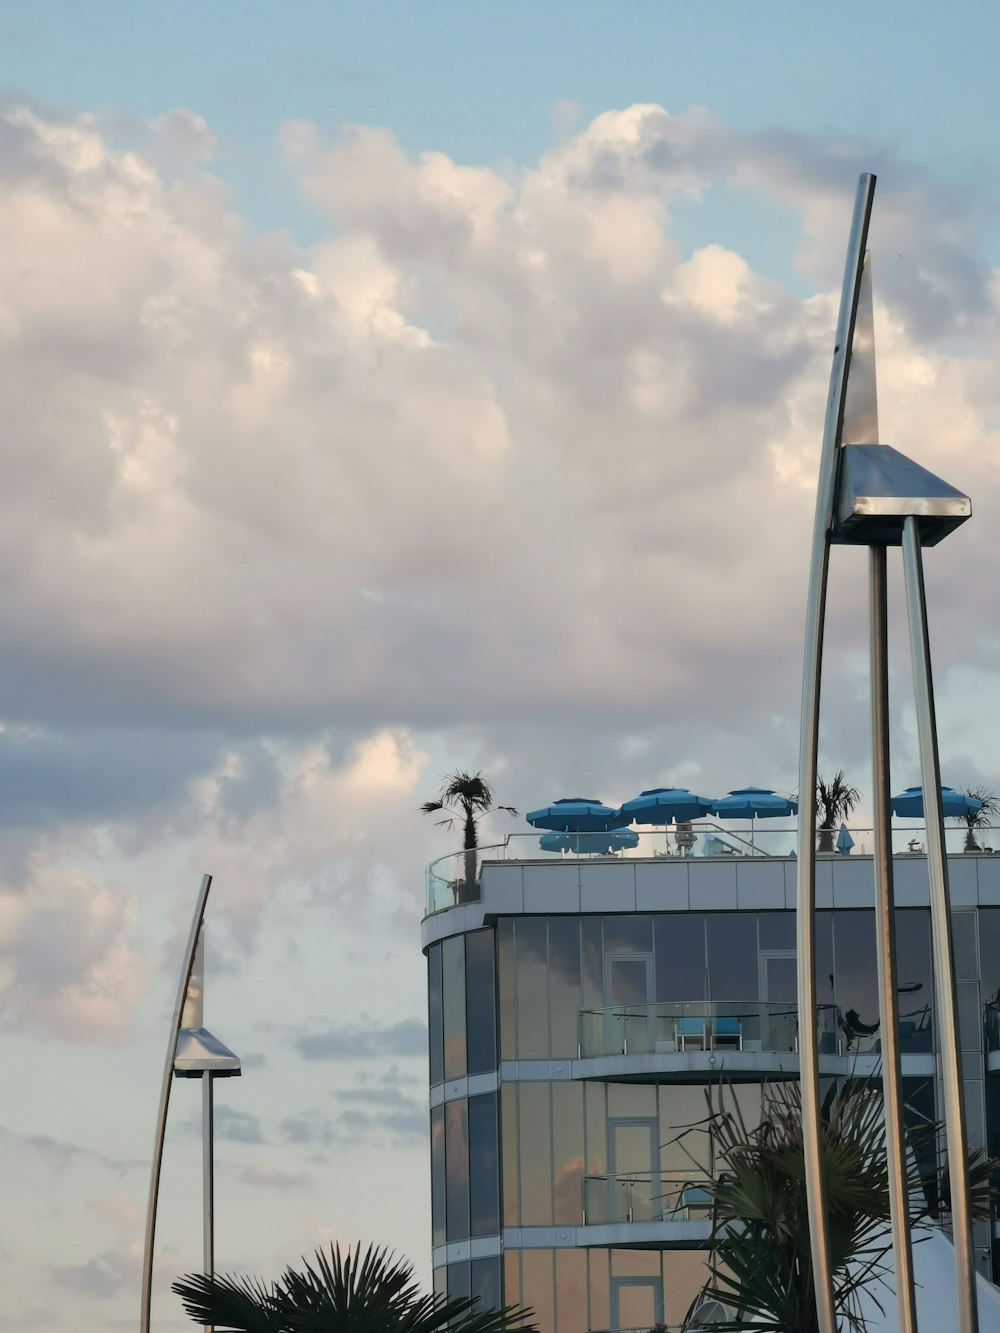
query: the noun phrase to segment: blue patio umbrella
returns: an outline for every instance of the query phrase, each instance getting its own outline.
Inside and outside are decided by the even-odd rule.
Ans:
[[[890,807],[892,814],[905,818],[921,818],[925,815],[922,786],[909,787],[903,792],[891,798]],[[982,802],[943,785],[940,789],[943,815],[947,818],[959,816],[982,808]]]
[[[737,818],[750,819],[796,815],[798,811],[798,803],[792,799],[782,796],[770,789],[748,787],[731,791],[726,796],[712,803],[711,813],[723,818]]]
[[[849,855],[854,845],[854,841],[847,828],[846,824],[842,822],[840,828],[836,841],[836,851],[842,855]]]
[[[527,813],[525,817],[528,823],[535,827],[561,832],[601,832],[624,827],[630,822],[629,817],[593,798],[572,797],[559,799],[551,805]]]
[[[631,830],[609,830],[601,832],[566,833],[551,832],[543,834],[538,841],[541,849],[548,852],[573,852],[579,854],[603,854],[636,847],[639,842],[639,835]]]
[[[704,817],[712,811],[713,799],[692,794],[689,790],[676,788],[655,788],[643,791],[639,796],[624,803],[621,808],[622,813],[629,816],[630,821],[639,824],[668,824],[673,821],[684,822]]]

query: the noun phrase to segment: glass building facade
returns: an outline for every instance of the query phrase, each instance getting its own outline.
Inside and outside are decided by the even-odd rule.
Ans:
[[[759,1118],[763,1081],[797,1076],[793,910],[546,911],[543,891],[530,912],[490,912],[488,901],[438,912],[425,920],[429,1011],[432,1238],[435,1289],[496,1304],[530,1305],[544,1333],[679,1327],[707,1278],[705,1247],[709,1225],[697,1184],[713,1171],[712,1144],[701,1126],[722,1070],[748,1124]],[[868,908],[832,908],[817,914],[817,1004],[830,1078],[873,1075],[879,1056],[874,913]],[[989,1074],[992,1004],[1000,994],[1000,894],[997,905],[956,908],[954,919],[968,1118],[972,1139],[1000,1154],[1000,1099]],[[935,1119],[936,1042],[928,907],[897,908],[898,967],[906,1113],[914,1125]],[[992,1274],[989,1226],[977,1232],[980,1268]]]

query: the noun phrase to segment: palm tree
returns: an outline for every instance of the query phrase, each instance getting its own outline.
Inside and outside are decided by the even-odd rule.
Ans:
[[[733,1110],[724,1109],[724,1090],[716,1107],[709,1090],[709,1130],[713,1137],[718,1176],[708,1187],[714,1203],[713,1276],[704,1294],[736,1311],[731,1319],[705,1327],[730,1330],[753,1329],[757,1333],[817,1333],[803,1150],[799,1083],[788,1083],[764,1088],[761,1123],[749,1131],[734,1099]],[[859,1295],[888,1276],[891,1249],[885,1118],[881,1095],[868,1084],[850,1081],[839,1088],[826,1107],[822,1135],[834,1300],[839,1324],[853,1331],[864,1330]],[[937,1206],[947,1211],[950,1196],[946,1169],[936,1154],[937,1124],[909,1130],[906,1190],[911,1203],[910,1227],[930,1227]],[[974,1216],[989,1217],[993,1163],[976,1149],[968,1157]]]
[[[386,1249],[370,1246],[362,1254],[360,1246],[342,1253],[338,1244],[316,1252],[314,1266],[303,1259],[303,1271],[288,1267],[278,1280],[269,1283],[257,1278],[189,1274],[173,1283],[172,1290],[181,1297],[186,1312],[195,1323],[218,1326],[237,1333],[443,1333],[447,1329],[465,1333],[503,1333],[515,1329],[535,1333],[535,1326],[528,1321],[532,1311],[511,1305],[500,1310],[478,1310],[476,1299],[462,1298],[449,1300],[439,1294],[423,1294],[414,1280],[412,1266]]]
[[[818,813],[821,817],[818,824],[819,836],[818,851],[823,852],[834,852],[834,837],[833,832],[839,822],[847,818],[860,801],[860,794],[857,789],[847,783],[845,772],[842,768],[834,776],[828,783],[820,774],[817,779],[817,795]]]
[[[980,786],[961,789],[962,794],[980,802],[980,808],[968,811],[955,818],[957,823],[966,824],[965,852],[975,852],[980,850],[975,837],[975,829],[992,827],[992,818],[1000,813],[1000,800],[990,788],[980,784]]]
[[[454,828],[456,820],[462,820],[465,852],[465,875],[458,892],[458,901],[474,900],[476,896],[478,825],[481,817],[496,808],[517,817],[518,812],[514,807],[494,804],[494,793],[491,784],[478,772],[473,774],[457,771],[444,778],[437,799],[423,803],[420,809],[425,814],[444,812],[446,817],[438,822],[449,829]]]

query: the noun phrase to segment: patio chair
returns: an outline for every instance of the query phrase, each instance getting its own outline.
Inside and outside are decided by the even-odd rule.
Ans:
[[[677,1051],[684,1051],[692,1049],[705,1051],[707,1048],[706,1022],[704,1017],[678,1017],[675,1021],[675,1032]]]
[[[717,1016],[712,1018],[711,1029],[712,1045],[713,1049],[728,1048],[743,1050],[743,1040],[742,1025],[738,1017],[729,1017]]]
[[[692,1216],[692,1209],[700,1216],[707,1216],[711,1214],[712,1208],[712,1196],[708,1189],[703,1186],[693,1184],[682,1187],[675,1216],[684,1215],[684,1219],[688,1221],[694,1220]]]

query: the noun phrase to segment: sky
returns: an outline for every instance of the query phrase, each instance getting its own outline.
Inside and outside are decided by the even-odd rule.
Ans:
[[[393,1245],[429,1279],[425,1018],[420,934],[425,865],[456,842],[418,811],[452,769],[482,770],[520,811],[576,793],[618,802],[651,785],[794,787],[807,552],[840,278],[857,173],[879,173],[871,237],[882,437],[973,496],[974,519],[926,559],[945,782],[998,787],[1000,313],[996,51],[1000,13],[967,3],[915,17],[912,5],[579,4],[93,3],[0,0],[0,1048],[2,1053],[0,1329],[135,1328],[150,1147],[176,973],[201,874],[211,872],[206,1024],[243,1057],[244,1077],[218,1086],[217,1266],[269,1275],[333,1239]],[[863,555],[834,552],[820,768],[843,769],[869,800]],[[154,1327],[187,1327],[169,1281],[201,1264],[198,1084],[175,1085],[157,1244]],[[891,561],[894,786],[919,782],[898,561]],[[482,830],[489,840],[526,826],[501,815]]]

